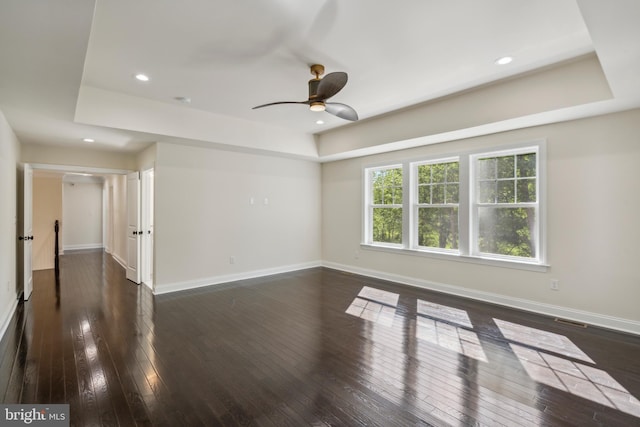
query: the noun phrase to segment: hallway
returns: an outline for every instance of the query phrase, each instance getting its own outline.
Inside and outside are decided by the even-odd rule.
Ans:
[[[522,426],[594,425],[625,426],[640,423],[640,338],[590,327],[584,328],[562,324],[545,317],[409,287],[319,268],[154,297],[146,287],[127,282],[124,271],[110,256],[96,249],[65,254],[62,258],[59,284],[52,270],[35,271],[33,299],[21,305],[0,346],[0,394],[6,403],[70,403],[72,425],[147,425],[188,426],[194,425],[319,426],[497,425]]]

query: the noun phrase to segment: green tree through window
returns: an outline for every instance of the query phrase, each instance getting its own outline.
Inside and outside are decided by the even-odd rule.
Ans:
[[[417,191],[417,230],[418,246],[445,249],[458,249],[459,228],[458,223],[459,181],[459,162],[424,164],[417,166],[417,176],[418,180]]]
[[[476,178],[478,217],[478,252],[510,256],[530,258],[536,257],[536,231],[537,193],[536,189],[537,179],[536,152],[504,156],[478,158]]]
[[[398,167],[397,168],[379,169],[375,169],[370,172],[370,178],[372,193],[371,215],[372,219],[372,239],[374,242],[402,244],[402,223],[403,185],[402,168]]]
[[[546,143],[540,140],[526,143],[505,145],[484,151],[471,150],[442,156],[400,161],[364,169],[365,184],[363,238],[363,245],[370,245],[395,251],[399,249],[445,259],[458,256],[457,260],[492,264],[506,262],[510,265],[540,271],[546,268],[544,196],[546,187],[545,166]]]

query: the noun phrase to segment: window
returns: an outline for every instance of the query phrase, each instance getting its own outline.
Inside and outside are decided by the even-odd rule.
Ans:
[[[447,249],[458,249],[458,237],[459,233],[458,222],[459,176],[459,161],[454,161],[435,163],[417,164],[414,174],[417,178],[416,211],[415,216],[417,220],[417,247]]]
[[[388,248],[438,256],[452,256],[474,262],[506,262],[544,266],[543,215],[544,211],[541,205],[544,177],[544,141],[493,151],[459,153],[454,157],[423,159],[365,169],[365,195],[364,244],[373,247]]]
[[[403,172],[402,167],[392,166],[392,167],[373,169],[369,170],[368,175],[368,181],[370,190],[368,196],[369,202],[368,213],[369,223],[371,224],[369,241],[373,242],[395,244],[402,244],[403,222]]]
[[[474,156],[475,184],[474,216],[476,220],[475,229],[475,251],[480,254],[537,259],[538,239],[537,167],[537,151],[526,150],[525,152],[504,154],[490,154]]]

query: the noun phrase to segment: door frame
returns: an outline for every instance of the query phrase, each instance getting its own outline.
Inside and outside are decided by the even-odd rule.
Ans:
[[[30,163],[28,164],[33,171],[38,170],[42,170],[65,173],[83,173],[109,175],[125,175],[131,172],[130,170],[92,167],[60,165],[52,164]],[[24,261],[17,259],[18,267],[17,273],[20,274],[20,269],[23,269],[22,275],[24,275]],[[20,191],[20,185],[24,185],[24,183],[17,182],[18,187],[17,191]],[[21,172],[24,168],[24,164],[20,164],[19,169]],[[17,212],[19,217],[21,208],[19,205]],[[18,234],[22,233],[21,229],[16,228]],[[103,216],[103,226],[106,219],[104,214]],[[33,207],[33,203],[31,203],[31,210]],[[64,228],[64,223],[60,225]],[[18,245],[19,250],[22,245]],[[20,291],[24,291],[23,287]],[[60,235],[62,238],[62,231]],[[103,240],[103,246],[105,243]]]
[[[131,281],[137,284],[141,284],[141,250],[142,232],[140,218],[140,208],[141,204],[140,189],[141,185],[140,172],[134,171],[127,174],[126,182],[127,218],[127,224],[126,245],[127,249],[126,260],[126,278]]]

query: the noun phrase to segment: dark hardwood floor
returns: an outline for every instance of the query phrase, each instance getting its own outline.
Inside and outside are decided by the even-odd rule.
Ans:
[[[263,426],[421,426],[426,425],[549,426],[640,426],[640,337],[589,327],[561,324],[549,318],[423,290],[321,268],[154,297],[147,288],[127,282],[123,269],[108,255],[96,250],[63,255],[59,283],[52,270],[34,272],[34,290],[31,300],[21,305],[0,344],[0,395],[5,403],[69,403],[72,425]]]

